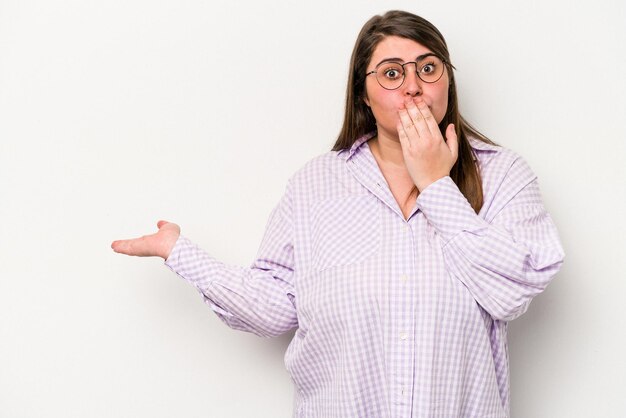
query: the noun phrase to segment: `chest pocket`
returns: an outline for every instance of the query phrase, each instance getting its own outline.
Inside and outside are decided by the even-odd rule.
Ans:
[[[319,271],[327,268],[352,264],[365,260],[377,252],[380,246],[381,234],[380,206],[378,200],[370,195],[357,195],[325,200],[317,204],[312,208],[311,219],[312,258],[313,268]]]

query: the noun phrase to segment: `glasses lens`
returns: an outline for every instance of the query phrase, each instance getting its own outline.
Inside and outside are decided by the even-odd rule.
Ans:
[[[376,72],[376,76],[378,81],[383,88],[392,90],[397,88],[401,86],[403,82],[404,78],[404,69],[401,64],[395,63],[385,63],[377,68]]]
[[[438,81],[441,77],[443,73],[444,69],[444,65],[442,61],[436,56],[430,55],[417,62],[417,68],[418,75],[422,80],[426,82],[431,83]]]

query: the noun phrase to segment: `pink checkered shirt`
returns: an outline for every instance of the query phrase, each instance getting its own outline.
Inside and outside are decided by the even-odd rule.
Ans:
[[[542,203],[537,178],[523,159],[509,150],[474,140],[470,142],[481,170],[484,195],[483,209],[477,215],[450,177],[441,178],[421,192],[407,221],[403,216],[368,146],[369,135],[360,138],[349,150],[329,152],[310,161],[289,180],[285,194],[271,214],[256,260],[248,267],[231,266],[218,261],[184,237],[180,237],[165,265],[195,286],[216,314],[230,327],[269,337],[297,328],[284,359],[295,386],[294,417],[374,417],[378,418],[421,417],[503,418],[509,416],[509,372],[506,323],[524,313],[533,297],[544,290],[561,265],[564,255],[555,227]]]

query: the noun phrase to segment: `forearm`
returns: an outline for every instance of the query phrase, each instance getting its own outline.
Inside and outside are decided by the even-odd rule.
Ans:
[[[289,285],[280,279],[281,272],[279,268],[274,270],[233,266],[227,265],[217,260],[184,237],[180,237],[165,263],[169,268],[194,286],[220,318],[231,327],[264,336],[274,336],[284,333],[297,325],[294,306],[289,296]]]
[[[446,177],[428,187],[418,199],[418,204],[428,220],[437,231],[443,248],[444,257],[449,273],[464,284],[479,304],[496,319],[511,320],[524,313],[533,297],[544,290],[561,266],[564,256],[554,224],[542,205],[536,185],[532,183],[522,190],[491,223],[476,214],[450,178]]]

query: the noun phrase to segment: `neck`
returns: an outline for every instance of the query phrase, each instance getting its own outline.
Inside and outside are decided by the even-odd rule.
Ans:
[[[404,157],[403,157],[401,145],[398,139],[389,137],[382,135],[378,135],[371,140],[369,145],[372,150],[381,161],[385,163],[400,167],[405,167]]]

